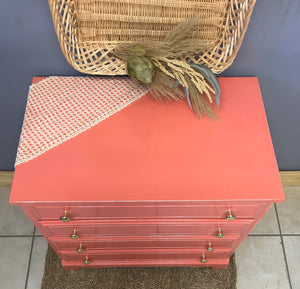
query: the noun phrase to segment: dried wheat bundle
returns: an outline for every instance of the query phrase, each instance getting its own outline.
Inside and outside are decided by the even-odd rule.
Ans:
[[[192,63],[188,63],[183,59],[189,55],[198,54],[210,48],[215,43],[205,40],[193,40],[192,36],[194,31],[201,23],[199,17],[185,20],[168,33],[163,41],[155,44],[150,42],[123,44],[118,45],[113,53],[113,56],[127,62],[127,73],[136,80],[148,86],[151,92],[157,99],[162,100],[170,99],[178,101],[186,98],[191,108],[199,118],[202,114],[207,117],[214,118],[214,113],[211,107],[207,102],[212,103],[211,93],[215,93],[217,104],[219,107],[220,95],[219,85],[217,79],[208,67],[198,64]]]

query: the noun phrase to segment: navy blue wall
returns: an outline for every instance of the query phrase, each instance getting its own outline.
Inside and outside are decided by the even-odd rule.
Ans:
[[[300,28],[300,0],[258,0],[243,43],[234,64],[221,75],[226,76],[258,76],[260,83],[278,163],[281,170],[300,170]],[[0,132],[0,170],[12,170],[14,163],[25,108],[28,89],[33,76],[64,75],[80,75],[66,61],[60,50],[46,0],[0,0],[0,7]]]

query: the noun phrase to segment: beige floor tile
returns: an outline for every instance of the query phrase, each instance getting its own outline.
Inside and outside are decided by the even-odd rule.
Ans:
[[[289,285],[285,263],[282,248],[280,242],[281,240],[279,236],[264,237],[260,236],[254,237],[248,236],[238,249],[236,252],[236,260],[238,277],[237,280],[237,289],[263,288],[266,289],[290,289]]]
[[[34,227],[32,223],[20,207],[16,206],[10,206],[9,201],[10,187],[0,187],[0,235],[15,235],[32,234]]]
[[[44,238],[40,237],[36,238],[35,237],[34,243],[31,261],[29,274],[27,286],[27,289],[40,289],[41,287],[41,283],[43,275],[44,269],[45,257],[48,246],[48,244]]]
[[[300,187],[285,187],[284,189],[285,193],[285,197],[286,199],[284,203],[277,204],[278,213],[281,227],[282,233],[300,233]]]
[[[300,236],[285,236],[283,237],[286,254],[289,271],[293,289],[300,289],[300,248]]]
[[[279,230],[278,223],[275,210],[274,205],[273,205],[259,222],[251,232],[250,234],[279,234]]]
[[[35,231],[35,236],[42,236],[41,232],[36,228]]]
[[[0,240],[0,289],[16,289],[25,288],[25,284],[27,272],[30,253],[32,238],[30,237],[1,237]]]

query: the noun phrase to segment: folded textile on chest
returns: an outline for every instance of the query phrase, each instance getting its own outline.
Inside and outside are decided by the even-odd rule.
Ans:
[[[15,166],[31,160],[96,125],[127,106],[147,93],[148,89],[139,85],[127,77],[116,77],[112,78],[104,77],[58,77],[54,76],[46,78],[31,86],[29,91],[25,116],[16,159]]]

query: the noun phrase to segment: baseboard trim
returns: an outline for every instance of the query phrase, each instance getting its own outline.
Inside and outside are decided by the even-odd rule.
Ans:
[[[280,173],[281,179],[283,186],[300,186],[300,171],[281,171]],[[13,180],[13,176],[14,172],[12,171],[0,171],[0,187],[7,186],[11,186]]]
[[[0,171],[0,187],[3,186],[11,186],[13,179],[14,172],[12,171]]]
[[[284,187],[285,186],[300,186],[300,171],[280,171],[281,180]]]

